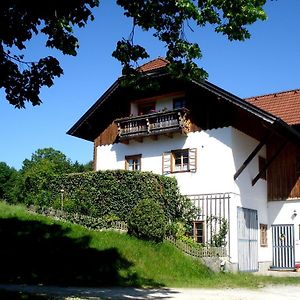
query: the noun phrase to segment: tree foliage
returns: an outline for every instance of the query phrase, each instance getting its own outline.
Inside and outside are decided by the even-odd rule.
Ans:
[[[18,172],[13,168],[8,166],[5,162],[0,162],[0,198],[1,200],[5,200],[9,202],[13,202],[15,185],[17,181]]]
[[[266,20],[266,15],[263,9],[266,0],[143,0],[116,0],[116,3],[124,9],[124,15],[132,19],[133,23],[133,28],[128,38],[119,41],[113,54],[121,63],[123,67],[123,74],[130,78],[136,79],[141,75],[136,69],[139,60],[150,57],[145,48],[135,43],[134,38],[135,27],[139,27],[145,31],[151,31],[155,37],[166,46],[166,57],[170,62],[168,69],[170,73],[177,77],[197,79],[207,77],[206,71],[196,65],[195,60],[202,56],[198,43],[188,41],[186,37],[186,31],[194,27],[202,27],[209,24],[214,26],[216,32],[226,35],[229,40],[238,40],[242,41],[250,37],[247,26],[258,20]],[[36,62],[26,62],[23,51],[26,47],[26,43],[35,35],[42,33],[47,36],[46,46],[60,50],[64,54],[75,55],[79,44],[73,33],[73,26],[84,27],[89,20],[93,20],[92,9],[99,5],[99,0],[48,1],[39,6],[35,0],[2,0],[0,4],[0,87],[5,89],[7,101],[18,108],[24,108],[26,102],[31,102],[33,106],[42,103],[39,94],[42,86],[52,87],[54,78],[62,75],[63,71],[57,59],[51,56],[41,58]]]
[[[39,105],[42,101],[39,96],[41,86],[49,87],[53,85],[53,79],[63,74],[63,71],[57,59],[51,56],[41,58],[36,62],[28,62],[24,60],[24,53],[22,52],[26,47],[26,42],[32,39],[35,34],[44,33],[47,37],[46,46],[60,50],[63,54],[76,55],[76,50],[78,47],[78,39],[72,34],[73,26],[84,27],[89,19],[93,19],[91,9],[99,4],[99,0],[78,0],[60,1],[58,0],[46,1],[40,4],[33,0],[21,1],[23,0],[1,0],[0,5],[0,87],[5,89],[6,97],[10,104],[18,108],[24,108],[27,101],[32,103],[32,105]]]
[[[27,204],[45,205],[49,197],[49,184],[54,177],[59,175],[72,173],[75,172],[83,172],[89,169],[88,165],[82,165],[77,162],[73,164],[63,153],[50,147],[48,148],[39,149],[32,154],[31,159],[26,159],[23,161],[23,165],[20,171],[20,178],[18,186],[19,193],[18,194],[18,201]]]
[[[202,27],[208,24],[213,25],[217,33],[221,33],[227,36],[229,40],[237,40],[241,41],[250,38],[250,34],[246,26],[253,23],[259,19],[266,20],[266,15],[263,9],[266,0],[177,0],[173,1],[165,0],[136,0],[132,1],[124,0],[117,0],[117,3],[124,8],[125,16],[133,18],[133,28],[132,32],[128,38],[118,42],[117,47],[113,55],[122,63],[124,75],[136,74],[135,65],[139,59],[150,57],[145,49],[139,45],[134,45],[134,29],[137,25],[145,31],[154,30],[153,35],[166,45],[166,58],[170,61],[169,70],[174,76],[195,79],[199,79],[207,77],[207,72],[203,69],[198,67],[194,61],[202,56],[198,43],[191,42],[187,40],[185,32],[187,29],[194,25]]]

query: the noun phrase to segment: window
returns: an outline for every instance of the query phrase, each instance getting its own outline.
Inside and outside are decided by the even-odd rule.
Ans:
[[[163,158],[162,156],[163,161],[162,164],[163,168],[162,173],[165,175],[170,173],[183,172],[196,172],[196,159],[197,153],[196,148],[188,148],[190,149],[185,149],[171,150],[173,151],[163,153]]]
[[[173,109],[177,109],[186,107],[186,98],[184,97],[179,97],[181,98],[177,98],[173,99]]]
[[[194,221],[193,224],[193,233],[194,241],[198,243],[205,243],[204,226],[204,222],[202,221]]]
[[[126,170],[135,171],[140,171],[141,169],[141,155],[135,155],[131,156],[125,156],[125,168]]]
[[[143,103],[139,103],[138,106],[138,115],[143,115],[155,112],[155,102],[145,102]]]
[[[259,172],[261,172],[265,166],[266,164],[266,159],[260,156],[258,157],[259,161]],[[264,171],[260,176],[260,178],[266,180],[267,178],[266,170],[264,170]]]
[[[189,165],[189,153],[188,149],[184,149],[182,150],[176,150],[171,152],[173,161],[172,164],[172,171],[175,172],[188,171]]]
[[[263,247],[267,247],[267,225],[265,224],[260,224],[260,246]]]

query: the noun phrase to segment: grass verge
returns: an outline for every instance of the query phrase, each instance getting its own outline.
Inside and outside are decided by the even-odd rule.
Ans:
[[[226,273],[215,274],[199,262],[185,255],[168,242],[157,244],[139,240],[128,235],[110,231],[101,232],[88,230],[80,226],[66,222],[61,222],[45,217],[28,213],[22,206],[12,206],[0,202],[0,235],[1,241],[0,254],[3,262],[1,266],[0,283],[57,285],[66,286],[124,286],[147,287],[173,287],[232,288],[236,287],[243,288],[255,288],[270,284],[300,284],[300,278],[279,278],[240,273],[236,274]]]

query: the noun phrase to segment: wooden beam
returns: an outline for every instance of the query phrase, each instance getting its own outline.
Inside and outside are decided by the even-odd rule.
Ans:
[[[265,136],[251,153],[234,175],[234,179],[235,181],[238,177],[247,166],[266,143],[268,139],[272,133],[270,132],[268,132]]]
[[[252,186],[254,186],[259,179],[260,179],[262,174],[266,171],[271,164],[278,156],[282,150],[283,150],[287,143],[287,140],[285,140],[280,146],[272,157],[267,161],[265,165],[259,172],[252,181]]]

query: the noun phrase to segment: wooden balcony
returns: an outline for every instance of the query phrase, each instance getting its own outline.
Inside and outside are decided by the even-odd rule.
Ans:
[[[165,135],[172,136],[172,134],[176,132],[187,133],[189,127],[187,115],[188,115],[188,110],[184,108],[169,111],[157,112],[145,115],[130,117],[114,120],[118,127],[118,134],[120,142],[127,142],[131,139],[135,139],[141,141],[145,137],[149,136],[156,139],[160,135]]]

